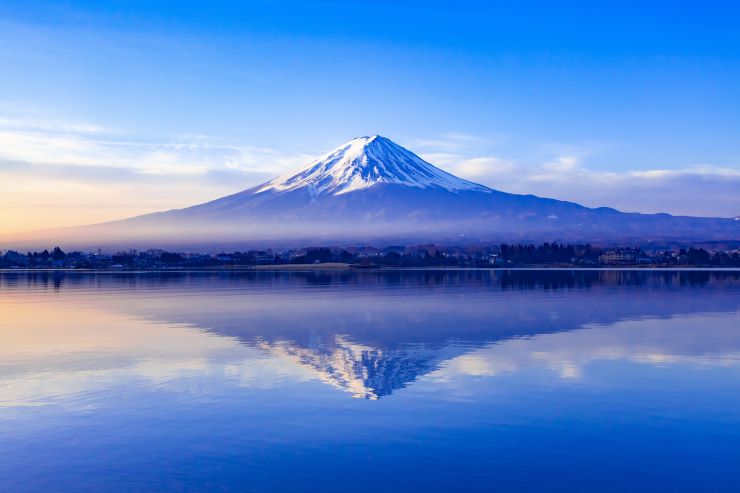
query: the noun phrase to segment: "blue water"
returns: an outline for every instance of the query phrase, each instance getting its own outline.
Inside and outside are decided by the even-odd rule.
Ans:
[[[417,491],[622,492],[740,492],[740,272],[554,271],[466,271],[346,272],[303,272],[100,274],[0,273],[0,492],[166,491]]]

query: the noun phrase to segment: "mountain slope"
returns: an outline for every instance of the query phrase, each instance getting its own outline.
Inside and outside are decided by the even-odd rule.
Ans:
[[[235,194],[192,207],[141,216],[125,220],[69,230],[78,240],[93,244],[113,243],[132,246],[203,244],[214,243],[240,245],[257,242],[279,241],[290,243],[352,241],[432,241],[436,242],[537,240],[628,241],[667,240],[683,241],[704,240],[740,240],[740,222],[731,219],[682,217],[659,214],[622,213],[610,208],[587,208],[574,203],[526,195],[504,193],[454,176],[432,165],[406,149],[381,136],[355,138],[297,171]]]

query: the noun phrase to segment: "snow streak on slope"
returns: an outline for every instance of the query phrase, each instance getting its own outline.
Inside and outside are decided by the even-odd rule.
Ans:
[[[271,191],[286,191],[307,188],[313,197],[322,194],[337,195],[368,188],[381,183],[401,184],[412,187],[442,189],[454,192],[468,191],[491,192],[488,188],[456,177],[437,168],[406,149],[381,136],[361,137],[350,141],[323,156],[297,172],[279,177],[258,188],[257,193]]]

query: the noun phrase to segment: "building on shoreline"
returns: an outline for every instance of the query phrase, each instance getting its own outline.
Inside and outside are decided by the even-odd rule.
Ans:
[[[605,250],[599,257],[599,263],[606,265],[613,265],[636,264],[642,253],[640,249],[624,248],[619,248],[615,249]]]

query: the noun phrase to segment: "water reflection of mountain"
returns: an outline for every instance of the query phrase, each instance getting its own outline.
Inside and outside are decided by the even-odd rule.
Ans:
[[[47,289],[78,297],[87,295],[91,303],[121,313],[170,322],[188,324],[217,334],[234,337],[243,343],[303,366],[322,380],[350,392],[353,396],[374,399],[392,393],[453,359],[502,341],[605,325],[633,319],[662,318],[711,312],[733,312],[739,309],[740,272],[557,271],[396,271],[388,272],[279,272],[160,274],[74,274],[16,273],[0,275],[0,287],[19,286]]]
[[[370,399],[377,399],[405,386],[420,376],[437,369],[443,361],[467,352],[472,345],[467,348],[441,345],[416,345],[380,349],[351,342],[346,335],[337,335],[330,339],[318,339],[308,347],[303,347],[293,341],[281,340],[272,342],[260,340],[255,343],[248,342],[276,356],[286,358],[311,370],[320,380],[349,392],[355,397]]]

